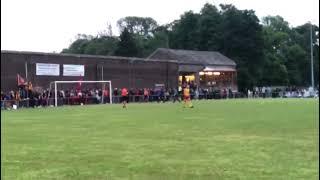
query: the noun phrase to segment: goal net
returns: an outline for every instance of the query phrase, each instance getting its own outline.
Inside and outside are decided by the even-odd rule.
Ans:
[[[103,104],[108,103],[112,104],[112,85],[111,81],[54,81],[50,83],[49,94],[53,95],[52,96],[51,101],[47,103],[54,106],[65,105],[72,105],[79,104],[77,105],[92,104]]]

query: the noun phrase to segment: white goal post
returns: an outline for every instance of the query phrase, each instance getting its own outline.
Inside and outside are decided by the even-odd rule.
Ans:
[[[57,108],[58,102],[58,95],[57,84],[63,84],[80,83],[109,83],[109,90],[110,104],[112,104],[112,86],[111,81],[54,81],[50,83],[50,90],[51,88],[51,84],[54,83],[54,102],[56,103],[54,103]],[[104,93],[102,93],[102,102],[104,98]],[[104,85],[102,89],[103,91],[104,89]]]

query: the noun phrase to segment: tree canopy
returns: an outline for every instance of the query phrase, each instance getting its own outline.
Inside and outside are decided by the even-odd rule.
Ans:
[[[158,48],[167,48],[193,50],[208,51],[217,51],[232,59],[237,63],[238,79],[238,83],[239,89],[243,91],[248,88],[265,85],[276,86],[280,85],[307,86],[311,84],[310,43],[310,29],[312,25],[313,42],[312,42],[314,65],[315,84],[319,84],[319,28],[318,26],[307,23],[297,27],[290,27],[288,22],[284,20],[281,16],[269,16],[265,17],[260,21],[253,10],[240,10],[230,4],[221,4],[218,8],[214,5],[206,3],[199,13],[189,11],[182,14],[180,18],[168,24],[160,25],[153,19],[149,17],[140,17],[130,16],[119,19],[117,23],[121,33],[119,37],[113,36],[109,24],[108,33],[94,37],[90,35],[80,35],[68,48],[63,50],[62,53],[92,54],[95,55],[115,55],[124,56],[147,57]]]

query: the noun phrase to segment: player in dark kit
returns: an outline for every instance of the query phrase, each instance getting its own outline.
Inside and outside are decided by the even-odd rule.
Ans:
[[[123,104],[123,108],[126,108],[126,104],[128,101],[128,90],[126,88],[122,88],[121,93],[121,101]]]

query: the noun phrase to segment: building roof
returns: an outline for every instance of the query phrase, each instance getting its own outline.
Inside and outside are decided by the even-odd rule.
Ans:
[[[165,60],[161,59],[161,60],[155,58],[153,59],[147,59],[134,57],[130,57],[112,56],[95,55],[77,54],[59,53],[51,53],[39,52],[21,51],[2,50],[1,49],[1,54],[15,54],[34,55],[44,55],[57,56],[68,57],[87,58],[95,58],[103,60],[117,60],[136,61],[151,61],[149,60],[156,62],[165,62],[178,63],[178,61],[176,60],[169,59]]]
[[[203,51],[185,50],[171,49],[163,48],[159,48],[149,56],[148,59],[168,59],[177,60],[179,64],[183,64],[206,65],[217,65],[232,66],[236,66],[236,63],[232,60],[218,52],[214,51]]]

